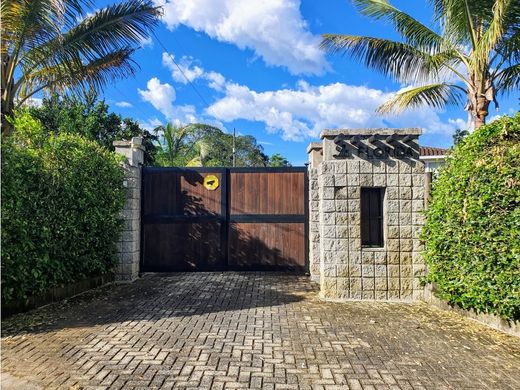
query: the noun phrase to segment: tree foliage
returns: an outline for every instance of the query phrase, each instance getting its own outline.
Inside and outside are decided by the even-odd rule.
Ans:
[[[40,123],[26,113],[17,116],[14,126],[16,130],[12,137],[2,138],[2,161],[1,205],[2,221],[1,237],[2,247],[2,303],[22,302],[30,296],[39,294],[49,289],[82,280],[88,277],[111,273],[115,264],[116,244],[122,224],[120,215],[125,199],[125,190],[123,186],[123,174],[118,157],[96,143],[76,134],[47,132]]]
[[[40,91],[79,92],[92,89],[97,90],[109,83],[133,74],[135,70],[135,64],[130,57],[141,41],[149,35],[151,29],[158,21],[161,9],[148,0],[128,0],[104,7],[91,14],[87,14],[95,4],[89,0],[45,0],[33,1],[3,0],[1,7],[2,18],[1,37],[1,55],[2,59],[1,90],[2,134],[7,134],[12,130],[7,118],[29,98]]]
[[[158,145],[158,164],[164,166],[189,166],[191,165],[198,166],[202,165],[201,159],[205,158],[203,144],[203,139],[217,136],[222,131],[215,127],[209,125],[198,123],[194,123],[186,125],[174,125],[172,122],[156,127],[155,133],[160,141]]]
[[[429,268],[428,281],[435,283],[440,297],[465,309],[474,309],[478,312],[493,313],[512,320],[520,320],[520,120],[520,112],[513,117],[504,117],[480,128],[462,140],[453,150],[433,187],[431,201],[426,214],[426,222],[422,235],[426,245],[424,256]]]
[[[464,138],[470,134],[471,133],[467,130],[460,129],[456,129],[454,134],[453,135],[453,143],[455,146],[459,144]]]
[[[269,159],[269,166],[272,167],[287,167],[291,166],[290,162],[284,157],[281,154],[277,153],[272,155]]]
[[[156,134],[160,140],[159,151],[157,155],[157,164],[164,166],[197,166],[220,167],[233,167],[233,135],[225,133],[221,130],[213,126],[195,123],[182,126],[177,126],[170,124],[156,128]],[[288,161],[280,155],[274,156],[274,163],[279,165],[272,165],[269,157],[265,154],[262,146],[256,141],[255,137],[248,135],[237,135],[235,139],[235,163],[237,167],[287,166]]]
[[[62,133],[78,134],[95,141],[107,149],[113,151],[113,141],[117,140],[130,139],[138,136],[143,138],[143,145],[145,149],[145,165],[154,165],[155,159],[157,137],[141,127],[135,120],[128,118],[123,118],[119,115],[109,111],[109,107],[104,100],[98,100],[96,92],[90,92],[82,96],[59,96],[55,94],[44,98],[41,106],[29,108],[30,115],[40,121],[46,131],[57,134]]]
[[[438,108],[450,104],[460,104],[465,101],[465,107],[477,128],[485,123],[490,102],[497,104],[497,96],[520,88],[520,2],[513,0],[429,0],[433,7],[434,25],[426,26],[410,15],[398,9],[387,0],[352,0],[361,13],[375,20],[389,22],[401,37],[403,41],[395,41],[376,37],[334,34],[323,35],[322,47],[334,53],[345,53],[362,62],[368,67],[377,70],[399,82],[413,85],[402,90],[378,109],[380,113],[400,112],[405,109],[427,105]]]

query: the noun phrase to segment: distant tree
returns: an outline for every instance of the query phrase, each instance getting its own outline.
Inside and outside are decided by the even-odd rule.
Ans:
[[[200,145],[198,145],[204,137],[209,137],[213,134],[220,133],[221,129],[208,125],[199,123],[195,123],[182,126],[178,126],[168,122],[166,125],[161,125],[153,129],[158,140],[158,144],[157,163],[162,166],[176,166],[199,165],[200,157]]]
[[[290,167],[291,165],[289,161],[279,153],[277,153],[272,155],[269,159],[269,166],[272,167]]]
[[[28,108],[31,116],[39,120],[45,130],[56,134],[63,133],[79,134],[97,142],[109,150],[114,150],[113,141],[132,138],[138,136],[142,137],[145,150],[145,165],[154,165],[156,149],[156,137],[138,124],[135,120],[128,118],[123,118],[119,115],[109,111],[109,107],[104,100],[98,100],[96,92],[89,92],[83,96],[66,96],[61,97],[55,94],[43,99],[41,106]]]
[[[236,166],[238,167],[242,166],[247,167],[264,167],[268,165],[269,157],[264,153],[263,148],[257,141],[255,137],[250,135],[243,136],[237,136],[235,141],[236,145]],[[232,144],[232,135],[226,135],[226,139]]]
[[[212,135],[211,137],[204,137],[198,144],[200,152],[202,166],[218,166],[229,167],[233,166],[233,135],[221,132]],[[263,147],[257,143],[257,140],[251,135],[235,136],[235,166],[240,167],[264,167],[268,165],[269,158],[263,151]]]
[[[181,126],[176,126],[172,124],[157,127],[155,131],[160,143],[157,159],[158,164],[164,166],[200,166],[231,167],[233,163],[233,135],[225,133],[221,130],[213,126],[198,123]],[[263,148],[252,135],[235,136],[235,161],[237,167],[262,167],[269,166],[269,157],[264,153]],[[276,163],[283,163],[284,158],[282,157]]]
[[[40,91],[73,91],[98,90],[108,83],[128,76],[134,73],[135,65],[130,57],[143,38],[148,36],[151,29],[158,23],[162,10],[151,1],[145,0],[132,0],[122,1],[98,10],[89,16],[86,7],[95,4],[90,1],[50,0],[32,1],[3,0],[1,7],[2,18],[1,29],[1,110],[2,134],[9,134],[13,129],[7,118],[13,115],[14,110]]]
[[[430,27],[392,5],[389,0],[352,0],[361,13],[377,21],[388,21],[401,37],[401,41],[366,36],[327,34],[323,36],[322,46],[329,51],[349,54],[371,68],[377,70],[401,83],[412,84],[410,88],[403,89],[378,109],[380,113],[398,113],[405,109],[422,106],[442,107],[448,104],[463,104],[471,117],[476,129],[486,123],[490,102],[497,104],[497,96],[520,89],[520,1],[513,0],[432,0],[434,25]]]
[[[455,133],[453,135],[453,142],[455,146],[459,144],[464,138],[470,134],[470,133],[468,130],[456,129]]]

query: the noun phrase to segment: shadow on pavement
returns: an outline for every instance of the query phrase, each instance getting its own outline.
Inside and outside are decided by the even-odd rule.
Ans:
[[[293,283],[299,278],[307,279],[307,277],[281,272],[206,272],[202,273],[148,274],[133,283],[123,284],[114,284],[96,289],[71,299],[46,306],[26,313],[14,315],[2,322],[2,337],[54,331],[61,329],[75,327],[87,327],[142,320],[157,321],[165,318],[195,316],[231,311],[252,309],[260,307],[285,305],[301,301],[313,288],[311,283]]]

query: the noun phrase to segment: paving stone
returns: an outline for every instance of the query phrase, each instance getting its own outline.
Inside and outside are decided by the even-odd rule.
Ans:
[[[2,389],[36,388],[65,389],[401,389],[520,389],[520,341],[451,313],[444,312],[421,303],[357,302],[338,303],[321,301],[318,295],[318,285],[309,281],[308,277],[283,273],[230,273],[181,273],[173,275],[148,275],[131,284],[107,286],[68,301],[9,318],[2,322]],[[366,285],[373,290],[372,279],[352,278],[352,269],[350,279],[344,278],[345,283]],[[406,294],[408,289],[398,284],[387,294],[391,298]],[[374,291],[364,291],[353,298],[374,298]]]

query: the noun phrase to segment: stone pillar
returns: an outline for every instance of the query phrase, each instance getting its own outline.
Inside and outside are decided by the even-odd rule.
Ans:
[[[307,150],[309,161],[308,169],[309,191],[309,268],[311,279],[318,282],[320,273],[320,243],[319,204],[318,168],[322,160],[322,146],[321,142],[313,142],[308,146]]]
[[[401,300],[421,299],[425,290],[420,284],[420,277],[425,274],[426,269],[420,254],[422,248],[418,237],[423,224],[424,192],[424,163],[419,160],[418,136],[422,133],[420,129],[346,129],[342,130],[325,131],[320,135],[323,140],[323,160],[318,168],[319,215],[320,278],[321,296],[326,299],[356,299]],[[382,243],[376,247],[362,245],[361,232],[361,193],[363,188],[381,188],[382,200],[383,238]]]
[[[116,269],[116,280],[123,281],[133,281],[138,277],[140,260],[140,231],[141,223],[140,219],[141,193],[141,169],[144,159],[144,150],[141,137],[135,137],[130,141],[114,141],[115,152],[124,156],[125,160],[123,166],[125,173],[124,185],[127,189],[127,194],[125,206],[123,212],[124,225],[119,247],[119,263]]]

